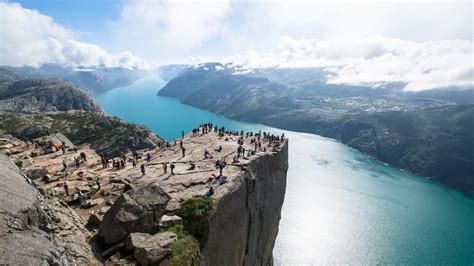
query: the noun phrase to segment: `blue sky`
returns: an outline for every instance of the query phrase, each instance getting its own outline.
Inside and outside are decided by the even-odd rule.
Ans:
[[[422,80],[422,84],[418,82],[414,89],[432,88],[438,86],[472,84],[472,74],[473,1],[431,1],[379,0],[347,1],[333,0],[298,1],[280,0],[271,1],[195,0],[182,1],[168,0],[67,0],[40,0],[0,1],[0,64],[15,65],[40,65],[44,63],[54,63],[87,66],[102,64],[110,66],[139,67],[150,67],[171,63],[193,63],[211,61],[236,62],[250,67],[273,66],[300,66],[323,67],[335,73],[334,82],[355,84],[397,81],[406,82]]]
[[[25,0],[23,1],[13,1],[21,4],[23,7],[40,11],[41,13],[51,17],[58,23],[66,27],[74,30],[80,34],[80,39],[85,42],[90,42],[99,44],[106,43],[104,34],[107,30],[107,23],[118,19],[121,1],[113,0],[29,0]]]

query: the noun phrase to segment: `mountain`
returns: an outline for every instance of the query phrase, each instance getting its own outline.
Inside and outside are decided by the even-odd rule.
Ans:
[[[165,81],[168,81],[172,79],[178,75],[181,71],[190,66],[182,64],[172,64],[170,65],[164,65],[159,67],[158,69],[158,73],[161,78]]]
[[[53,64],[46,64],[39,67],[5,67],[7,66],[0,67],[0,80],[7,73],[12,72],[24,76],[24,78],[42,79],[49,78],[59,78],[73,83],[78,86],[89,94],[94,94],[101,93],[114,88],[132,84],[135,80],[145,75],[147,71],[136,69],[129,69],[118,67],[111,68],[107,67],[81,68],[74,68]]]
[[[403,91],[403,83],[383,84],[377,88],[358,86],[327,84],[324,72],[319,69],[258,69],[250,70],[228,64],[207,63],[185,69],[157,93],[162,96],[174,97],[187,104],[238,120],[260,123],[280,128],[316,134],[336,139],[381,161],[425,177],[434,179],[465,192],[474,193],[474,153],[474,104],[473,89],[455,90],[448,88],[416,93]]]
[[[76,110],[81,110],[95,112],[102,112],[101,107],[84,92],[69,82],[58,79],[20,79],[22,80],[4,83],[0,87],[0,112],[30,113],[35,112],[59,111]]]
[[[118,156],[122,152],[139,149],[153,148],[158,146],[164,141],[143,126],[130,124],[118,118],[105,115],[99,105],[85,92],[70,82],[55,78],[39,79],[33,79],[29,78],[14,68],[0,68],[0,130],[23,140],[31,139],[54,133],[62,133],[79,145],[88,144],[99,153],[107,153],[111,156]]]
[[[70,140],[78,145],[87,144],[99,154],[106,153],[110,156],[118,156],[123,152],[134,150],[158,147],[164,140],[157,136],[145,127],[140,125],[130,124],[116,117],[108,116],[102,113],[79,111],[68,111],[66,112],[58,112],[22,115],[12,114],[0,115],[0,128],[3,132],[23,140],[27,140],[36,138],[54,133],[62,133]]]

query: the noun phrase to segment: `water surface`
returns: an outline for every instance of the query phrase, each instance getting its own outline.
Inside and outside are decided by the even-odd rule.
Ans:
[[[358,265],[379,264],[397,264],[418,265],[423,264],[474,265],[474,201],[449,188],[382,164],[336,141],[309,134],[286,132],[290,139],[288,180],[279,231],[274,251],[275,265],[288,265],[354,264]],[[140,80],[133,85],[113,90],[97,96],[96,99],[109,114],[118,116],[130,122],[143,124],[162,137],[168,140],[180,136],[182,130],[189,131],[199,123],[210,122],[235,130],[266,130],[283,131],[259,125],[234,121],[182,104],[176,99],[157,96],[156,92],[165,84],[160,78],[151,77]]]

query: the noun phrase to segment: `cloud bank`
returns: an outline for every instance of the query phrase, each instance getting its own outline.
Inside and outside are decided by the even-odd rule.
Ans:
[[[473,45],[471,41],[452,40],[417,42],[403,41],[399,39],[386,38],[378,36],[368,36],[361,38],[353,38],[330,41],[319,41],[312,39],[305,39],[297,40],[289,38],[282,38],[278,43],[279,48],[274,60],[282,67],[322,67],[328,71],[327,82],[335,84],[366,85],[375,87],[382,83],[393,82],[402,82],[407,84],[404,90],[411,91],[417,91],[449,87],[474,87]]]
[[[80,42],[73,31],[55,23],[52,18],[44,15],[37,11],[24,8],[20,4],[0,2],[0,65],[19,66],[27,65],[36,67],[46,63],[55,63],[74,67],[81,66],[88,67],[104,65],[109,67],[144,68],[148,67],[147,63],[134,56],[129,52],[123,52],[119,54],[111,54],[104,49],[96,45]]]

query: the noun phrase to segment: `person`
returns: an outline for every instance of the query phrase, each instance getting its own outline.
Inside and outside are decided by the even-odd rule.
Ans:
[[[133,158],[132,163],[133,168],[136,168],[137,162],[136,158]]]
[[[215,149],[215,151],[220,152],[222,151],[222,145],[219,145],[218,149]]]
[[[81,207],[83,206],[84,202],[84,194],[80,191],[78,191],[78,199]]]
[[[77,153],[77,146],[75,144],[73,148],[75,153]]]
[[[223,169],[226,165],[226,164],[225,160],[221,160],[223,161],[220,161],[218,166],[219,168],[219,176],[222,176]]]
[[[207,158],[212,158],[212,157],[208,149],[206,148],[205,147],[204,156],[207,160]]]
[[[76,168],[79,168],[80,166],[80,162],[81,162],[79,157],[74,157],[75,161]]]
[[[174,170],[175,166],[172,162],[170,165],[171,175],[175,175]]]
[[[186,170],[190,171],[188,170],[194,170],[196,168],[196,164],[192,163],[190,163],[190,167]]]
[[[61,145],[62,154],[65,154],[66,150],[65,149],[65,145],[63,145],[65,144]],[[63,143],[64,143],[64,142],[63,141]]]
[[[214,190],[212,186],[211,186],[207,192],[205,193],[205,197],[208,198],[210,198],[213,194],[214,196]]]
[[[164,162],[163,165],[164,174],[168,173],[167,172],[167,163]]]
[[[140,166],[141,170],[142,176],[145,176],[146,175],[145,170],[145,165],[143,164],[141,164],[141,168]]]
[[[66,160],[63,160],[62,163],[64,169],[62,170],[65,171],[67,170],[67,167]]]
[[[96,176],[96,180],[95,181],[98,187],[98,191],[99,190],[101,189],[100,180],[100,176]]]
[[[182,157],[185,157],[185,150],[184,146],[181,147],[182,153]]]
[[[125,169],[125,160],[123,159],[120,160],[120,165],[122,169]]]
[[[85,163],[87,161],[87,157],[85,153],[86,152],[82,152],[81,151],[80,156]]]
[[[65,191],[66,196],[69,196],[69,190],[67,182],[64,182],[63,185],[63,187]]]
[[[147,153],[146,157],[146,161],[149,163],[151,160],[151,154],[149,153]]]

